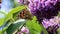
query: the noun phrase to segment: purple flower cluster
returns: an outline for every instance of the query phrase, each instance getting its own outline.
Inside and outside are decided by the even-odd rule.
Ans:
[[[28,34],[29,34],[29,29],[28,28],[23,26],[20,32],[16,33],[19,34],[25,34],[23,33]]]
[[[47,28],[51,26],[56,26],[56,25],[60,27],[60,18],[56,16],[57,17],[52,18],[48,20],[49,19],[44,19],[42,23],[45,28]]]
[[[58,0],[29,0],[30,4],[29,2],[29,8],[32,10],[40,9],[41,8],[49,7],[52,8],[49,6],[55,5],[57,1]]]
[[[21,4],[26,4],[27,2],[27,0],[17,0],[18,2],[18,4],[23,5]]]
[[[58,11],[60,8],[59,9],[60,5],[60,1],[58,0],[29,0],[29,2],[30,2],[28,6],[32,14],[36,16],[39,22],[41,22],[42,19],[46,18],[49,19],[54,17],[52,16],[57,16],[58,12]],[[58,3],[58,1],[59,1],[59,2]]]

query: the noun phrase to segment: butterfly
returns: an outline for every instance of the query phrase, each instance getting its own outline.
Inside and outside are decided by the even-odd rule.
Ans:
[[[18,18],[27,19],[31,19],[32,18],[32,14],[28,11],[30,10],[25,9],[21,12],[20,12],[18,16],[17,15]]]

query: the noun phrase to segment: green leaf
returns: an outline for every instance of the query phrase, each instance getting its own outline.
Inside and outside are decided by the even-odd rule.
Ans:
[[[13,9],[9,12],[9,14],[13,14],[20,11],[24,9],[25,9],[27,8],[23,5],[21,6],[19,6]]]
[[[58,17],[60,17],[60,11],[58,14]]]
[[[26,24],[26,25],[29,29],[30,30],[30,34],[41,34],[42,31],[44,31],[44,34],[48,34],[48,33],[44,27],[43,27],[41,23],[40,25],[36,18],[35,15],[32,20],[28,20]]]
[[[13,19],[13,14],[19,12],[27,7],[24,6],[19,6],[13,9],[7,14],[6,19],[7,20],[11,19],[12,17]]]
[[[44,28],[42,24],[40,24],[43,32],[44,34],[48,34],[47,30]]]
[[[34,34],[38,32],[41,33],[42,32],[42,28],[41,27],[37,22],[36,20],[37,20],[35,16],[34,15],[33,20],[28,20],[26,24],[26,26],[30,29],[30,33]],[[32,31],[34,32],[31,32]]]
[[[10,25],[6,31],[7,31],[7,34],[11,34],[17,30],[18,30],[20,26],[21,29],[21,26],[25,24],[25,21],[22,21],[18,22],[17,20],[17,23],[13,24]]]
[[[4,23],[5,21],[5,18],[1,18],[0,21],[0,25],[1,27]]]
[[[58,34],[60,34],[60,28],[58,28],[57,31]]]
[[[7,14],[6,14],[5,18],[1,18],[0,21],[0,26],[1,26],[7,21],[11,19],[13,19],[13,14],[22,10],[26,8],[25,6],[19,6],[13,9]]]
[[[5,14],[7,14],[5,12],[1,11],[0,12],[0,13]]]
[[[0,33],[1,34],[3,34],[1,30]]]
[[[30,34],[41,34],[41,33],[36,31],[31,28],[28,30],[30,30]]]

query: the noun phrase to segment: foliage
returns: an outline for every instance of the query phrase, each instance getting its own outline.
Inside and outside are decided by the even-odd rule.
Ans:
[[[60,17],[60,11],[58,14],[58,17]]]
[[[5,14],[5,17],[4,18],[0,18],[0,26],[4,26],[2,31],[0,31],[0,34],[1,34],[2,31],[6,31],[6,30],[12,23],[11,22],[8,22],[8,24],[7,24],[7,21],[11,20],[11,21],[14,21],[13,16],[14,13],[18,12],[26,8],[24,5],[21,6],[19,6],[11,10],[8,14],[6,14],[4,12],[1,12],[2,14]],[[7,26],[4,26],[6,24]],[[13,22],[13,23],[15,23]],[[23,23],[22,23],[23,24]],[[8,25],[9,24],[9,25]],[[18,27],[18,26],[17,27]]]
[[[7,34],[12,34],[13,33],[20,28],[25,24],[25,21],[17,20],[18,22],[14,24],[11,24],[6,31],[7,31]]]
[[[13,18],[13,14],[26,8],[24,7],[26,6],[21,6],[17,7],[13,9],[7,14],[6,14],[5,18],[0,18],[0,26],[1,26],[7,21],[12,18]]]
[[[43,30],[45,34],[49,34],[47,32],[41,24],[37,24],[39,23],[36,18],[35,15],[32,20],[28,20],[26,24],[26,25],[29,29],[30,30],[30,34],[41,34],[41,33]]]
[[[58,28],[57,31],[58,34],[60,34],[60,28]]]

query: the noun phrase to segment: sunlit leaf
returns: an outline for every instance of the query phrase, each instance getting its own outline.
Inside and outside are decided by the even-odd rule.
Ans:
[[[12,18],[13,18],[13,14],[22,10],[26,8],[25,6],[19,6],[15,8],[10,11],[5,17],[6,18],[1,18],[0,21],[0,25],[1,27],[4,23]]]
[[[46,30],[42,25],[41,23],[40,25],[35,16],[34,16],[32,20],[28,20],[26,24],[26,25],[29,29],[30,30],[30,34],[41,34],[42,30],[44,33],[44,34],[48,34]]]
[[[60,28],[58,28],[57,31],[58,34],[60,34]]]
[[[32,34],[39,33],[37,32],[41,33],[42,31],[42,30],[41,26],[37,23],[36,18],[35,16],[33,19],[33,20],[27,22],[26,25],[30,30],[30,33]],[[32,33],[32,31],[33,31],[33,32]]]
[[[8,29],[7,29],[7,34],[11,34],[20,28],[18,28],[25,24],[25,21],[20,21],[18,20],[17,23],[14,24],[12,24],[8,27]],[[19,22],[18,22],[19,21]]]

